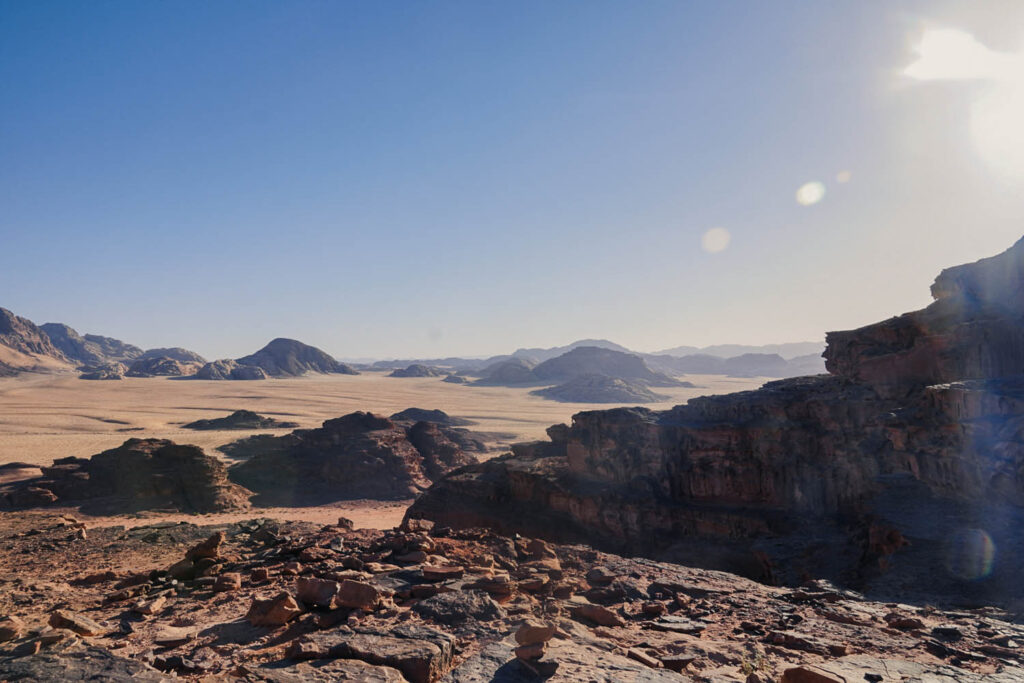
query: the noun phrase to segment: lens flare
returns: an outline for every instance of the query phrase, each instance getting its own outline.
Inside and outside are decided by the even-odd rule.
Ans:
[[[824,184],[818,181],[812,181],[804,184],[796,191],[796,199],[797,203],[803,206],[810,206],[818,203],[824,198],[826,190]]]
[[[847,170],[842,170],[837,173],[836,178],[836,182],[841,183],[847,183],[852,179],[852,175],[851,171]]]
[[[726,229],[719,227],[711,229],[704,233],[701,240],[702,248],[709,253],[719,253],[723,251],[728,247],[731,240],[731,235]]]
[[[958,531],[950,538],[947,550],[946,567],[950,574],[963,580],[972,581],[982,579],[990,575],[993,569],[996,557],[996,545],[988,533],[982,529],[967,528]]]

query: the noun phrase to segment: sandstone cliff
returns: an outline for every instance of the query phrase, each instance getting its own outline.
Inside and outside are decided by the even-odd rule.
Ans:
[[[932,291],[939,299],[926,309],[855,331],[829,334],[826,355],[832,375],[771,382],[757,391],[696,399],[670,410],[621,409],[578,413],[571,424],[550,429],[551,441],[517,446],[509,456],[459,470],[442,480],[415,503],[408,514],[455,526],[481,525],[670,558],[701,566],[731,569],[766,580],[792,582],[820,575],[905,596],[917,590],[960,596],[984,593],[989,600],[1007,599],[1021,591],[1019,523],[1024,514],[1024,323],[1021,319],[1024,241],[1000,256],[942,272]]]

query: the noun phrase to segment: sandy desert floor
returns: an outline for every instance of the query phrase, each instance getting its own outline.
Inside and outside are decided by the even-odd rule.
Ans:
[[[478,422],[470,429],[507,435],[494,443],[496,454],[511,442],[544,439],[547,426],[568,421],[578,411],[614,407],[608,404],[558,403],[530,395],[531,388],[481,387],[445,383],[437,378],[392,378],[376,372],[356,376],[328,375],[249,382],[174,380],[165,378],[129,378],[119,381],[83,381],[72,375],[27,375],[0,379],[0,464],[16,462],[44,465],[63,456],[86,457],[118,445],[130,437],[163,438],[201,446],[209,453],[220,455],[214,448],[251,434],[246,431],[192,431],[180,426],[197,419],[221,417],[237,409],[249,409],[264,415],[299,423],[303,427],[317,427],[325,420],[359,410],[388,415],[409,407],[437,409]],[[407,503],[356,501],[323,508],[267,509],[236,515],[240,519],[256,515],[310,521],[330,522],[344,514],[361,526],[388,529],[400,520]],[[760,386],[766,379],[695,375],[684,377],[699,388],[657,388],[672,400],[647,406],[662,410],[697,396],[745,390]],[[269,430],[261,433],[285,434],[290,430]]]

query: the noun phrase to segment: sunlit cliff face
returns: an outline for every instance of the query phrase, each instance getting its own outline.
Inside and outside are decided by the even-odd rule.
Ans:
[[[992,50],[964,31],[952,29],[929,29],[924,32],[913,49],[917,58],[902,71],[904,75],[920,81],[949,80],[976,81],[985,85],[970,104],[970,133],[979,156],[995,170],[1015,181],[1024,182],[1024,66],[1024,48],[1014,52],[999,52]]]

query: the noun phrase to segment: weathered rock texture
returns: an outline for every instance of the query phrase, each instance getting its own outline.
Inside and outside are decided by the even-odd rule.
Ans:
[[[211,380],[259,380],[268,378],[267,373],[260,367],[252,365],[239,365],[236,361],[229,359],[224,359],[208,363],[197,370],[193,377],[194,379]]]
[[[162,356],[141,358],[132,363],[126,374],[130,377],[155,377],[159,376],[178,377],[194,375],[200,366],[195,362],[181,361],[170,357]]]
[[[416,495],[445,473],[454,468],[476,462],[464,449],[467,432],[428,422],[400,423],[369,413],[358,412],[324,422],[322,428],[296,431],[281,437],[252,437],[225,449],[232,457],[249,457],[246,461],[230,468],[231,479],[260,494],[257,501],[268,504],[308,505],[345,499],[366,498],[400,499]]]
[[[389,377],[404,378],[435,377],[439,377],[448,373],[438,368],[420,364],[412,364],[404,368],[399,368],[394,370],[388,375]]]
[[[83,372],[79,376],[80,379],[89,380],[120,380],[124,378],[126,370],[125,366],[121,362],[104,363],[98,366],[86,366],[82,368]]]
[[[236,360],[239,365],[257,366],[263,369],[267,375],[276,377],[285,376],[299,376],[309,372],[351,374],[359,374],[356,370],[344,363],[339,362],[322,350],[291,339],[277,338],[268,343],[265,347],[253,354]]]
[[[23,507],[50,503],[79,504],[88,509],[119,512],[153,509],[170,509],[191,512],[210,512],[245,508],[252,493],[228,481],[226,467],[217,459],[207,455],[198,447],[157,439],[129,439],[120,447],[102,452],[87,459],[71,457],[55,460],[51,466],[42,468],[42,477],[0,488],[0,505],[7,507]]]
[[[6,309],[0,307],[0,374],[12,375],[22,371],[48,371],[69,369],[69,359],[58,349],[53,344],[46,333],[29,320],[18,316]]]
[[[89,334],[81,335],[71,327],[60,323],[45,323],[39,327],[47,334],[53,344],[72,361],[89,366],[97,366],[113,363],[130,363],[143,354],[142,349],[113,338]]]
[[[605,375],[581,375],[559,385],[533,391],[532,394],[557,401],[566,402],[635,404],[649,403],[667,400],[668,396],[654,392],[641,382],[610,377]]]
[[[1000,256],[943,272],[932,289],[938,300],[927,309],[856,331],[830,334],[826,355],[832,375],[771,382],[757,391],[695,399],[667,411],[654,412],[640,408],[578,413],[571,424],[550,429],[551,441],[517,446],[512,454],[452,473],[415,502],[408,515],[454,526],[478,526],[588,542],[605,547],[673,558],[703,566],[729,569],[771,581],[790,582],[822,576],[902,596],[919,591],[965,599],[1006,600],[1022,594],[1024,540],[1019,532],[1024,500],[1024,303],[1024,241]]]
[[[820,581],[794,589],[764,586],[730,574],[606,554],[583,547],[552,545],[537,539],[504,537],[482,530],[361,530],[259,520],[207,528],[175,523],[90,529],[89,541],[75,540],[67,520],[14,512],[0,530],[0,613],[12,616],[23,626],[0,646],[0,680],[138,680],[341,681],[393,683],[560,683],[787,682],[861,682],[1008,683],[1022,680],[1024,630],[1011,613],[992,608],[960,611],[873,602]],[[231,591],[217,591],[230,576]]]
[[[156,348],[145,350],[139,358],[143,360],[155,358],[169,358],[184,363],[197,363],[202,364],[206,362],[205,358],[199,354],[190,350],[180,347],[168,347],[166,348]]]
[[[293,429],[298,427],[298,423],[278,420],[260,415],[252,411],[246,410],[239,410],[223,418],[202,419],[182,425],[185,429],[202,430],[245,430],[268,429]]]

